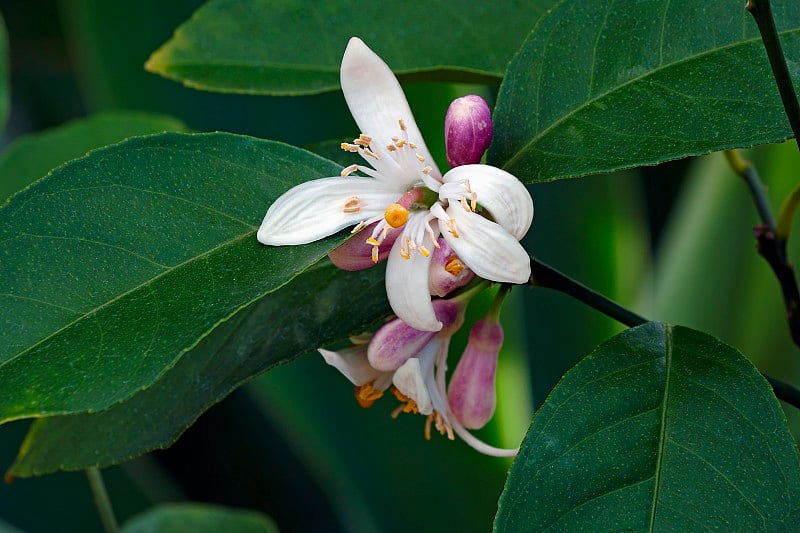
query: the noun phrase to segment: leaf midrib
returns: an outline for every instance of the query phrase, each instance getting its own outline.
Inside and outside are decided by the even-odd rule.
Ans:
[[[665,344],[665,380],[661,418],[659,441],[654,478],[653,498],[650,519],[650,523],[648,526],[648,531],[654,531],[655,525],[656,508],[658,501],[662,471],[664,450],[667,439],[667,421],[668,407],[670,392],[670,381],[673,351],[673,335],[671,326],[665,324],[664,328]]]
[[[749,45],[760,40],[760,36],[746,40],[740,40],[724,46],[708,50],[701,53],[689,56],[673,62],[658,66],[644,74],[630,79],[623,83],[613,87],[585,101],[571,110],[539,132],[517,150],[515,154],[503,164],[502,169],[510,169],[520,157],[549,132],[559,126],[573,116],[598,101],[620,90],[633,83],[643,80],[665,69],[670,68],[728,49],[732,49],[742,46]],[[779,36],[800,32],[800,27],[779,32]]]

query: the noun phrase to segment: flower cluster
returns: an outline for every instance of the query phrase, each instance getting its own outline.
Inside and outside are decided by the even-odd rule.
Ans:
[[[495,370],[503,334],[496,313],[474,324],[468,345],[447,387],[446,374],[450,337],[462,326],[465,307],[476,291],[485,289],[486,283],[477,280],[454,297],[452,292],[470,283],[476,277],[503,283],[526,283],[530,276],[529,257],[519,242],[532,223],[533,203],[525,187],[513,176],[500,169],[479,163],[492,135],[491,114],[485,102],[475,95],[458,99],[450,106],[445,121],[447,156],[452,169],[442,175],[428,151],[401,88],[388,66],[358,38],[351,38],[341,64],[341,86],[351,112],[362,133],[350,143],[342,143],[342,149],[359,155],[367,164],[351,164],[338,175],[305,182],[286,192],[270,206],[256,237],[266,245],[297,245],[315,241],[352,226],[353,237],[329,255],[333,263],[346,270],[362,270],[386,259],[386,289],[389,302],[397,317],[372,334],[353,338],[351,346],[339,351],[320,350],[327,362],[341,371],[356,387],[356,399],[366,408],[390,389],[402,403],[395,412],[412,412],[427,415],[426,436],[430,436],[431,426],[452,439],[455,433],[478,450],[491,455],[514,455],[517,451],[494,448],[475,438],[468,430],[480,428],[493,416],[495,401]]]
[[[322,178],[300,184],[285,193],[270,206],[257,235],[259,242],[269,245],[294,245],[312,242],[351,226],[356,236],[333,261],[345,268],[363,268],[366,257],[374,263],[387,256],[386,289],[390,304],[396,315],[414,329],[439,332],[444,325],[436,318],[429,288],[431,262],[440,234],[464,264],[479,277],[497,282],[526,283],[531,273],[528,255],[518,241],[525,235],[532,221],[533,203],[526,189],[515,177],[500,169],[488,165],[470,164],[458,166],[442,175],[428,151],[400,86],[389,67],[358,38],[351,38],[340,65],[342,90],[353,117],[363,133],[351,143],[342,143],[343,149],[360,155],[368,165],[353,164],[342,171],[340,176]],[[367,177],[355,176],[356,170]]]

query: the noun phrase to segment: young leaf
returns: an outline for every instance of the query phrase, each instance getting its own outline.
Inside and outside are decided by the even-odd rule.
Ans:
[[[345,237],[337,235],[305,246],[267,247],[256,242],[255,231],[268,205],[292,185],[321,176],[337,175],[341,167],[305,151],[275,142],[228,134],[167,134],[132,139],[94,152],[59,169],[16,196],[0,210],[0,305],[4,310],[0,332],[0,414],[0,422],[18,418],[101,410],[150,385],[211,329],[249,303],[278,288],[323,257]]]
[[[173,37],[149,58],[146,69],[195,88],[213,91],[279,95],[313,94],[339,88],[339,70],[342,54],[350,37],[359,36],[405,79],[495,83],[499,81],[509,61],[539,17],[555,0],[538,0],[531,2],[453,2],[435,0],[416,5],[367,2],[356,5],[343,1],[315,2],[308,0],[294,0],[277,3],[266,0],[210,0],[189,21],[177,29]]]
[[[781,141],[792,136],[756,25],[739,2],[610,2],[603,0],[560,3],[540,21],[509,67],[498,97],[495,116],[495,133],[488,160],[529,182],[546,181],[650,164],[721,149]],[[774,11],[789,64],[800,61],[800,4],[785,0],[775,2]],[[795,71],[795,84],[800,78]]]
[[[800,468],[796,447],[788,432],[783,413],[768,384],[740,353],[710,336],[688,328],[649,323],[613,337],[566,374],[536,415],[512,469],[496,517],[496,531],[591,530],[693,530],[707,526],[724,530],[796,530],[800,524]]]
[[[244,533],[278,533],[278,529],[272,520],[265,515],[254,511],[227,508],[207,504],[182,503],[178,504],[163,504],[133,518],[122,527],[121,533],[216,533],[222,531],[232,531]]]
[[[8,71],[8,48],[7,33],[2,15],[0,12],[0,133],[4,129],[10,109],[10,91]]]
[[[95,115],[85,119],[81,119],[48,131],[20,138],[14,141],[0,156],[0,205],[4,204],[9,197],[34,181],[44,176],[52,169],[68,161],[85,155],[88,151],[121,141],[129,137],[169,131],[183,132],[188,129],[180,120],[164,115],[125,111],[113,111]]]
[[[383,267],[354,272],[341,271],[329,263],[307,270],[285,286],[246,308],[218,327],[188,352],[163,376],[149,388],[102,412],[44,418],[34,423],[9,474],[21,477],[45,474],[59,469],[76,470],[90,466],[115,464],[155,449],[169,446],[199,415],[242,383],[280,363],[284,363],[321,345],[363,332],[378,318],[390,312],[385,296]]]

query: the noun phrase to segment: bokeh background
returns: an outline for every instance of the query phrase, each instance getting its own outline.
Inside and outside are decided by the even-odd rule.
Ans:
[[[355,403],[349,383],[313,353],[257,378],[210,410],[170,448],[103,471],[120,522],[159,502],[192,500],[261,510],[274,518],[282,531],[489,531],[510,461],[481,456],[459,441],[423,438],[424,418],[407,415],[392,420],[393,401],[385,399],[366,411]],[[721,153],[644,169],[530,186],[537,212],[525,245],[535,256],[649,318],[693,327],[716,335],[748,356],[760,369],[796,383],[800,382],[800,355],[788,337],[778,286],[765,262],[756,253],[752,230],[758,219],[744,184],[729,170]],[[172,115],[196,131],[227,131],[303,145],[353,137],[357,132],[340,92],[296,98],[228,95],[195,91],[143,71],[144,61],[204,2],[193,0],[109,2],[105,0],[0,0],[9,36],[12,102],[11,118],[0,140],[0,167],[14,141],[98,113],[138,111]],[[489,442],[507,446],[519,445],[534,411],[565,371],[602,341],[623,329],[618,323],[548,289],[515,288],[502,313],[507,335],[498,376],[499,408],[494,421],[479,434]],[[0,484],[0,530],[87,532],[102,531],[83,472],[70,472]],[[436,160],[444,162],[442,131],[446,107],[454,97],[476,91],[491,101],[498,88],[439,84],[416,84],[405,87],[413,110]],[[797,181],[798,155],[794,141],[780,146],[759,147],[748,153],[757,163],[775,210]],[[30,422],[20,421],[0,426],[0,467],[10,466]],[[12,192],[19,185],[4,182],[0,173],[0,191]],[[484,300],[471,309],[472,320],[479,318]],[[463,335],[454,342],[453,358],[465,342]],[[800,425],[794,413],[788,412],[796,436]],[[790,258],[800,257],[796,243],[790,243]]]

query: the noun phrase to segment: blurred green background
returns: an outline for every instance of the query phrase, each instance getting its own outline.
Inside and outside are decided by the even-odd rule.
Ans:
[[[192,500],[260,510],[274,517],[282,531],[489,531],[510,462],[481,456],[459,441],[423,438],[424,418],[407,415],[391,420],[392,400],[383,400],[367,411],[357,407],[349,383],[314,354],[261,376],[209,411],[171,448],[104,471],[112,501],[121,522],[158,502]],[[798,355],[787,334],[778,286],[765,262],[756,254],[751,229],[758,219],[745,187],[727,167],[720,153],[629,172],[531,186],[537,215],[524,244],[535,256],[649,318],[690,326],[713,334],[744,352],[761,370],[800,383]],[[4,149],[18,137],[59,126],[74,119],[109,110],[137,110],[170,114],[197,131],[229,131],[302,145],[353,136],[357,131],[339,92],[293,99],[200,93],[143,71],[143,63],[202,2],[195,0],[109,2],[101,0],[1,0],[0,8],[8,29],[13,109],[0,145]],[[502,311],[507,339],[500,361],[498,415],[480,435],[491,443],[515,447],[523,436],[532,414],[566,369],[623,327],[561,295],[542,289],[518,288]],[[15,481],[0,486],[0,531],[101,531],[84,473],[76,472]],[[413,109],[436,160],[444,162],[442,133],[444,113],[451,98],[477,90],[490,99],[497,89],[420,83],[406,88]],[[798,154],[793,142],[752,151],[775,209],[795,183]],[[10,466],[29,423],[22,420],[0,427],[0,464]],[[464,335],[454,342],[454,357],[465,342]],[[790,258],[800,257],[796,241],[791,243]],[[790,413],[796,436],[799,419]]]

